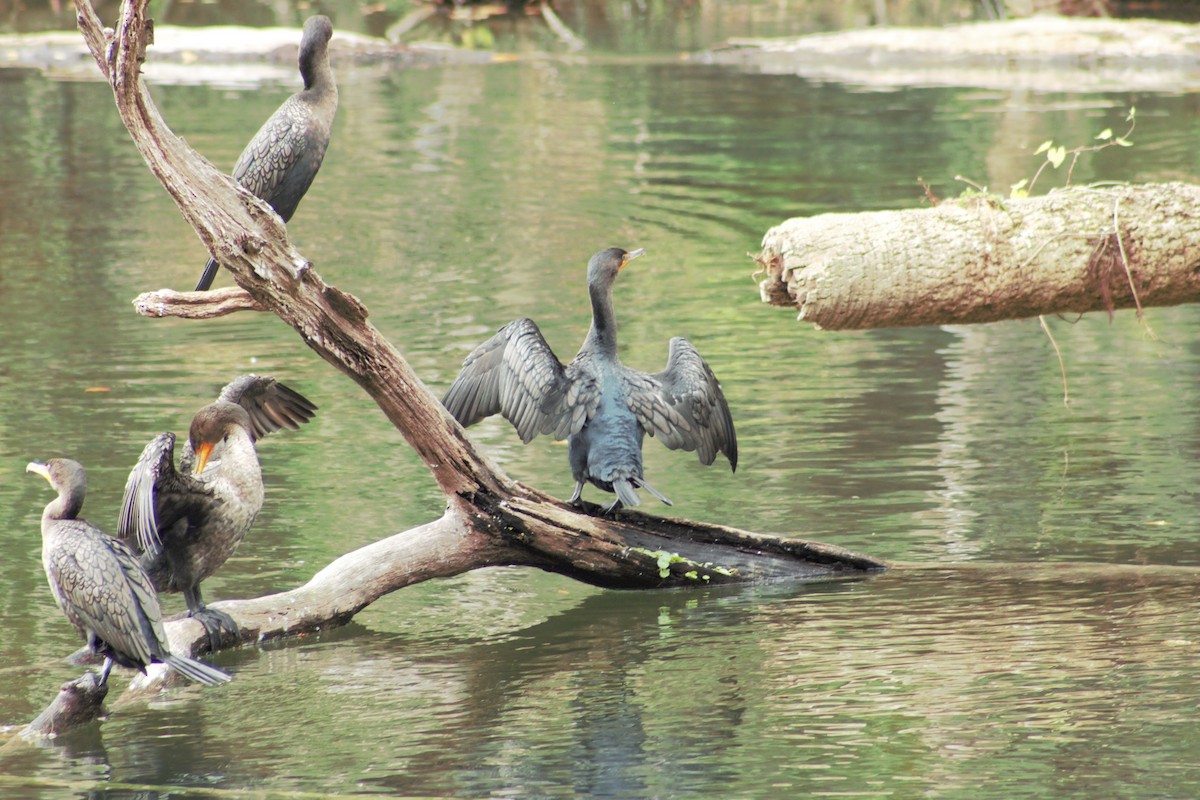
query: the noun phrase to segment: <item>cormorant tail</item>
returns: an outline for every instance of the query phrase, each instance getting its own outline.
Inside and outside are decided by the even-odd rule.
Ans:
[[[613,489],[622,505],[626,507],[631,507],[640,505],[640,499],[634,488],[633,479],[617,478],[612,481]]]
[[[219,265],[215,259],[210,258],[206,265],[194,291],[206,291],[210,289],[217,272]]]
[[[667,506],[673,506],[673,502],[643,479],[639,478],[634,479],[637,486],[646,490],[657,498]]]
[[[167,655],[161,659],[168,666],[190,680],[212,686],[228,682],[232,680],[231,676],[224,672],[200,661],[183,656]]]

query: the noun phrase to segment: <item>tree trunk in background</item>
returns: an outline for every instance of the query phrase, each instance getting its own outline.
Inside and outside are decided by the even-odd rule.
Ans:
[[[766,272],[759,285],[763,302],[798,308],[800,319],[831,330],[985,322],[1052,314],[1180,304],[1200,301],[1200,188],[1189,183],[1066,188],[1041,197],[1003,200],[989,195],[945,202],[930,208],[793,218],[766,232],[759,260]]]

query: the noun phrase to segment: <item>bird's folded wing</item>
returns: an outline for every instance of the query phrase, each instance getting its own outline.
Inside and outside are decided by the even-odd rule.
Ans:
[[[627,370],[624,376],[629,406],[646,432],[658,438],[670,449],[695,450],[702,464],[712,464],[718,451],[724,453],[735,470],[737,462],[737,441],[731,414],[719,383],[705,361],[686,339],[677,336],[670,341],[667,367],[663,371],[651,374]]]
[[[88,535],[88,539],[73,552],[57,552],[52,562],[53,578],[60,590],[64,611],[102,640],[120,651],[149,663],[150,657],[145,638],[136,634],[141,628],[140,609],[125,596],[129,589],[121,563],[112,546],[121,544],[93,529]]]
[[[298,114],[294,104],[290,98],[263,125],[239,156],[232,172],[233,179],[257,197],[274,206],[273,200],[285,183],[289,173],[303,155],[303,120]]]

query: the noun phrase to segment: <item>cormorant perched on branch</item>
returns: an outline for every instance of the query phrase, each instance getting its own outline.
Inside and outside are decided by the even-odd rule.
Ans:
[[[684,337],[671,338],[666,369],[653,375],[623,366],[617,355],[617,329],[612,301],[612,286],[621,268],[645,251],[610,248],[595,254],[589,261],[587,282],[593,310],[592,325],[582,346],[571,364],[561,364],[531,319],[511,321],[469,355],[442,402],[460,424],[469,425],[498,412],[513,424],[525,444],[540,433],[568,439],[568,457],[576,484],[570,503],[578,504],[585,480],[618,496],[604,511],[640,504],[636,489],[642,487],[670,506],[670,501],[643,479],[642,446],[644,433],[657,437],[670,449],[696,450],[702,464],[711,465],[718,451],[725,454],[734,470],[737,464],[737,444],[733,421],[719,383],[701,356]]]
[[[191,658],[170,654],[157,595],[135,552],[78,516],[86,494],[86,474],[80,463],[66,459],[51,459],[44,463],[31,462],[26,470],[44,476],[59,495],[45,507],[41,524],[43,541],[42,560],[53,595],[60,609],[85,639],[90,650],[105,659],[99,683],[104,686],[114,663],[143,672],[149,663],[163,663],[191,680],[214,686],[231,680],[229,674]]]
[[[338,104],[338,92],[328,60],[328,43],[334,30],[327,16],[312,16],[305,22],[298,58],[299,71],[303,79],[304,89],[288,98],[261,128],[241,154],[232,172],[235,181],[271,206],[285,223],[290,220],[319,170],[328,145]],[[218,266],[217,261],[210,258],[196,287],[197,292],[211,288]]]
[[[271,378],[245,374],[225,386],[216,402],[201,408],[192,419],[188,441],[177,471],[174,464],[174,433],[161,433],[145,447],[126,484],[117,537],[142,554],[145,567],[157,590],[183,592],[190,614],[206,626],[214,649],[219,646],[222,628],[236,634],[237,627],[227,614],[204,607],[199,586],[233,554],[253,523],[263,503],[264,489],[255,443],[259,436],[283,428],[295,429],[312,418],[317,407],[299,393]]]

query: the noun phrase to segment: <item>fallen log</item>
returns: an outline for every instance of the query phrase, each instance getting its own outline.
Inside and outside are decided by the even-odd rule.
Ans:
[[[886,568],[884,562],[832,546],[623,511],[614,517],[597,516],[595,505],[577,509],[511,479],[474,447],[464,431],[420,381],[400,354],[371,324],[364,304],[324,281],[287,238],[285,226],[269,207],[236,185],[167,128],[139,75],[151,22],[144,17],[148,0],[125,0],[115,32],[103,30],[90,2],[76,0],[80,29],[100,69],[112,88],[119,113],[141,154],[207,248],[241,287],[218,293],[161,292],[137,298],[136,307],[148,315],[205,318],[243,310],[269,310],[293,327],[308,346],[359,384],[419,454],[448,498],[443,517],[340,557],[298,589],[259,598],[210,604],[234,617],[243,644],[291,636],[343,624],[381,595],[418,582],[492,565],[532,566],[605,587],[638,589],[859,576]],[[173,652],[203,654],[209,640],[198,622],[180,617],[165,624]],[[155,688],[165,672],[152,669],[149,678],[134,680],[135,691]]]
[[[944,202],[930,208],[793,218],[769,230],[762,242],[760,292],[763,302],[797,308],[800,319],[829,330],[987,322],[1054,314],[1181,304],[1200,301],[1200,186],[1172,182],[1167,184],[1068,187],[1040,197],[1006,199],[985,195]]]

